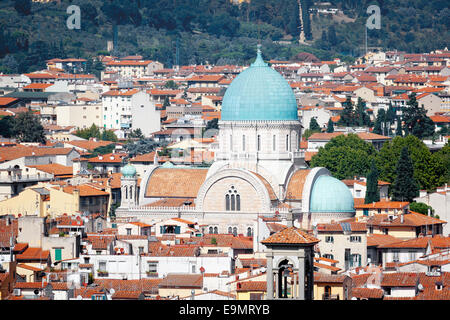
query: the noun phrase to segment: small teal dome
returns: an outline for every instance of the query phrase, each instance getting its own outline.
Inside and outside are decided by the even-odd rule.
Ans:
[[[321,175],[316,180],[312,188],[310,200],[310,212],[325,213],[330,213],[337,212],[335,213],[354,212],[354,199],[348,187],[341,181],[331,176],[325,175]]]
[[[136,175],[136,171],[135,167],[129,164],[128,164],[122,168],[121,171],[122,175],[125,177],[134,177]]]
[[[223,98],[221,113],[221,120],[227,121],[252,120],[298,120],[297,102],[292,89],[287,81],[276,71],[270,67],[263,61],[260,49],[254,63],[235,78],[228,88]]]

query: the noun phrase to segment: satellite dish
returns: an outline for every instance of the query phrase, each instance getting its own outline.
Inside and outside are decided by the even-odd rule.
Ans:
[[[113,295],[115,293],[115,289],[111,288],[110,290],[110,294]]]
[[[84,298],[80,295],[78,295],[76,299],[78,300],[82,300]]]

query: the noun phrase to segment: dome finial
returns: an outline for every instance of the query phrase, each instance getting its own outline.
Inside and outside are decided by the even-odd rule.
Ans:
[[[268,66],[268,64],[264,62],[263,58],[262,57],[261,45],[259,42],[257,45],[257,57],[255,61],[253,62],[251,66],[254,67],[264,67]]]

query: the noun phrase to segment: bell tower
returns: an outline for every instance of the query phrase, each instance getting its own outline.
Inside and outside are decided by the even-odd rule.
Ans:
[[[137,182],[138,180],[136,174],[136,169],[132,165],[128,164],[120,170],[122,174],[121,181],[121,208],[129,208],[138,205],[138,197]]]

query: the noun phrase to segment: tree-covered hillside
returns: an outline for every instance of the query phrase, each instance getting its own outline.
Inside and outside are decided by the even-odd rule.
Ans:
[[[25,72],[43,67],[46,59],[66,56],[87,58],[106,51],[108,41],[113,41],[115,25],[117,29],[116,55],[140,54],[147,58],[158,60],[169,66],[176,62],[176,51],[178,47],[180,64],[203,63],[247,63],[254,58],[256,43],[262,41],[265,56],[274,59],[284,60],[292,58],[300,52],[309,52],[322,59],[355,55],[364,42],[364,26],[368,15],[366,11],[368,5],[378,3],[382,10],[382,30],[369,30],[369,45],[412,52],[427,51],[448,46],[450,13],[445,0],[387,1],[365,1],[343,0],[331,1],[332,5],[341,9],[345,15],[343,19],[338,19],[334,16],[310,14],[309,8],[314,8],[314,0],[256,0],[236,6],[229,0],[64,0],[48,3],[33,3],[29,0],[2,0],[0,6],[0,72]],[[74,4],[81,8],[81,29],[69,29],[65,22],[71,14],[66,12],[68,6]],[[299,3],[302,7],[306,44],[298,45],[300,30]]]

